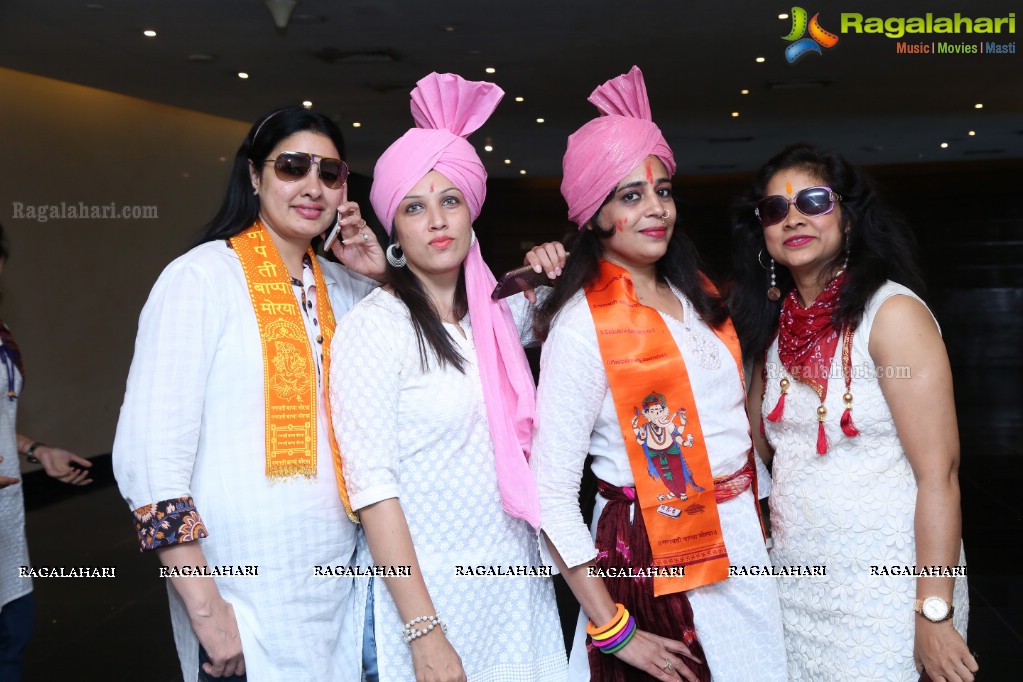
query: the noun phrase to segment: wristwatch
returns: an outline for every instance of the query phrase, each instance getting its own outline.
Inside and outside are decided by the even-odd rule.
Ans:
[[[28,447],[25,453],[26,461],[32,464],[37,464],[41,462],[34,454],[39,447],[46,447],[45,443],[35,441]]]
[[[918,599],[914,601],[913,610],[931,622],[938,623],[951,619],[955,608],[948,602],[941,597],[933,596],[922,599]]]

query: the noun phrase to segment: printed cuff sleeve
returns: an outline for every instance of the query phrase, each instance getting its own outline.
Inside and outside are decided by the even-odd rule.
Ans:
[[[192,497],[186,496],[178,498],[165,500],[141,507],[132,512],[142,552],[165,546],[169,546],[208,537],[208,533],[195,507]]]

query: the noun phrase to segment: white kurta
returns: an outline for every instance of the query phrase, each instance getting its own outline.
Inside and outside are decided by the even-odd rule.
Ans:
[[[32,591],[32,578],[19,576],[19,566],[29,565],[28,550],[25,531],[25,515],[23,491],[23,481],[0,489],[0,608]],[[0,453],[3,457],[0,467],[0,476],[22,479],[17,446],[16,420],[18,399],[10,400],[5,394],[7,387],[7,377],[2,377],[5,392],[0,392]],[[20,394],[22,385],[21,373],[14,368],[15,392]]]
[[[356,527],[348,519],[340,501],[329,445],[322,381],[318,376],[317,475],[310,479],[271,481],[265,475],[263,359],[259,331],[241,265],[235,253],[221,240],[197,247],[168,265],[156,283],[141,316],[135,352],[113,450],[115,476],[130,508],[191,495],[210,536],[199,541],[210,566],[258,565],[258,576],[216,578],[222,597],[232,604],[238,623],[249,682],[296,680],[350,682],[359,679],[365,581],[314,575],[315,566],[348,565],[356,545]],[[321,259],[333,313],[340,318],[373,287],[371,283]],[[175,637],[185,680],[196,680],[199,648],[180,598],[168,582]],[[303,287],[293,287],[313,301],[317,293],[310,267],[305,268]],[[318,361],[315,324],[304,317]]]
[[[868,303],[852,344],[853,421],[861,435],[847,438],[840,429],[844,390],[840,346],[833,361],[826,400],[828,452],[823,457],[816,452],[819,398],[811,388],[792,379],[781,423],[765,422],[766,434],[774,450],[774,487],[770,501],[773,539],[772,558],[777,565],[825,564],[828,580],[779,579],[790,677],[792,681],[835,682],[847,680],[914,681],[919,678],[912,656],[917,615],[911,608],[917,592],[915,577],[871,575],[871,567],[912,566],[916,563],[914,523],[917,485],[880,386],[868,348],[873,321],[881,304],[893,295],[917,296],[904,287],[890,282],[881,287]],[[778,402],[780,378],[788,375],[780,363],[776,340],[767,354],[768,379],[762,414],[768,414]],[[968,613],[966,577],[955,579],[953,625],[965,638]],[[966,566],[961,549],[959,565]]]
[[[600,352],[592,316],[583,293],[579,291],[560,312],[543,347],[532,464],[538,480],[543,529],[570,568],[595,558],[594,533],[606,500],[597,495],[592,529],[584,525],[577,495],[587,454],[594,455],[592,469],[597,477],[615,486],[632,486],[634,479]],[[785,666],[781,619],[776,588],[772,578],[744,576],[688,591],[697,631],[715,682],[785,680]],[[733,358],[714,332],[698,317],[687,299],[676,291],[685,308],[685,323],[661,314],[681,352],[690,376],[713,476],[729,474],[744,466],[750,443],[744,393]],[[751,490],[717,506],[727,551],[732,566],[763,566],[769,563]],[[571,680],[590,679],[585,647],[585,617],[581,613],[570,659]],[[637,625],[642,628],[642,613],[636,613]]]
[[[459,576],[459,568],[540,566],[535,533],[527,522],[503,512],[496,476],[494,454],[468,317],[460,323],[468,338],[464,338],[451,324],[446,329],[466,362],[464,374],[451,367],[442,368],[431,352],[429,372],[422,369],[416,336],[405,303],[381,289],[361,301],[340,323],[333,342],[330,386],[335,428],[343,455],[344,471],[353,507],[358,509],[389,498],[398,498],[406,517],[423,577],[438,614],[448,623],[447,635],[471,682],[506,682],[564,680],[565,654],[552,583],[548,577]],[[381,681],[390,682],[414,679],[410,647],[401,640],[403,621],[382,579],[374,581],[375,631]]]

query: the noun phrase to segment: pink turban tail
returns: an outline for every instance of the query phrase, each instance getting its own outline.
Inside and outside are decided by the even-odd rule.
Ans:
[[[495,83],[466,81],[457,75],[432,73],[420,80],[411,94],[413,118],[418,127],[409,130],[385,151],[376,164],[370,197],[375,213],[390,234],[398,204],[419,181],[433,169],[444,175],[463,193],[473,222],[479,216],[486,194],[486,171],[473,146],[465,139],[488,119],[505,93]],[[535,411],[535,386],[511,312],[505,300],[494,302],[489,296],[497,282],[484,261],[477,241],[469,251],[464,266],[470,320],[494,452],[497,478],[504,510],[538,528],[540,519],[537,492],[528,462]]]
[[[654,155],[661,159],[671,176],[675,173],[676,165],[673,154],[658,127],[653,123],[645,83],[639,67],[633,66],[629,73],[610,80],[595,89],[588,99],[603,114],[584,125],[569,137],[568,146],[563,162],[563,177],[561,192],[569,207],[568,218],[580,227],[593,217],[617,183],[635,169],[647,156]]]

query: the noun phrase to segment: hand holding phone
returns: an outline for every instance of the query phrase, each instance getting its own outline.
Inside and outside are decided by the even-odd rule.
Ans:
[[[332,226],[329,230],[327,236],[324,241],[323,248],[325,252],[329,251],[334,242],[340,234],[340,213],[338,212],[335,220]]]
[[[550,280],[545,272],[535,272],[532,265],[527,265],[504,273],[498,280],[497,285],[491,295],[493,300],[499,300],[528,289],[532,289],[538,286],[549,284]]]

